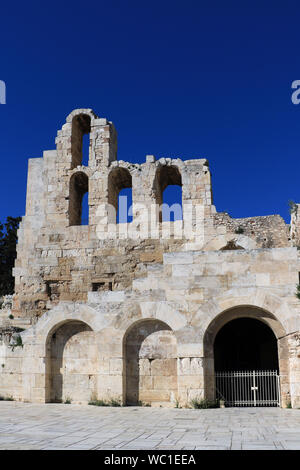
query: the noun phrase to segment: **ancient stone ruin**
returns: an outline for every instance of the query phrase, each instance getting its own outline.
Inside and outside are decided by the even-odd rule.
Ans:
[[[56,150],[45,151],[42,158],[29,159],[26,210],[18,232],[17,257],[14,270],[15,293],[0,309],[0,395],[24,401],[87,403],[91,400],[117,400],[126,405],[187,406],[194,399],[214,400],[220,391],[216,385],[216,374],[238,371],[277,371],[279,387],[275,405],[300,407],[300,302],[295,294],[300,272],[300,222],[297,203],[293,208],[290,226],[279,215],[234,219],[226,213],[218,213],[213,205],[210,170],[206,159],[186,160],[148,156],[142,164],[117,160],[117,135],[113,124],[88,109],[77,109],[71,113],[57,135]],[[182,192],[182,219],[171,222],[163,220],[161,206],[168,185],[178,185]],[[132,222],[122,223],[117,222],[118,197],[123,188],[132,189]],[[89,137],[88,163],[83,164],[83,140]],[[88,220],[83,221],[83,202],[88,192]],[[259,404],[271,404],[266,396]]]

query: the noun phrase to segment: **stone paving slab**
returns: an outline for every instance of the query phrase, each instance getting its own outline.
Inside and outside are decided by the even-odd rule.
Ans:
[[[137,449],[152,450],[256,450],[300,450],[300,410],[272,408],[234,408],[199,410],[132,407],[112,408],[83,405],[47,404],[37,404],[1,401],[0,406],[0,450],[17,449],[44,449],[87,450],[91,449],[114,450],[133,450]]]

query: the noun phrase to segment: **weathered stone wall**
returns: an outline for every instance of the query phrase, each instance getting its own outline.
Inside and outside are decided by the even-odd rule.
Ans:
[[[2,324],[0,327],[0,396],[3,398],[13,398],[19,400],[23,399],[23,367],[22,369],[23,361],[23,351],[22,346],[15,346],[18,338],[20,338],[21,329]]]
[[[238,219],[232,219],[227,213],[217,213],[212,201],[210,174],[207,160],[156,159],[150,155],[143,164],[134,164],[116,160],[117,138],[113,124],[96,116],[91,110],[75,110],[58,133],[56,150],[44,152],[43,158],[29,160],[26,213],[20,226],[15,269],[16,291],[13,300],[13,326],[27,329],[20,333],[23,345],[13,348],[3,338],[0,342],[2,364],[0,372],[0,394],[11,394],[17,399],[44,402],[70,399],[74,402],[85,403],[94,398],[106,400],[113,398],[129,404],[140,402],[166,406],[185,405],[195,398],[214,398],[214,338],[223,325],[236,318],[254,318],[267,324],[277,338],[282,405],[292,402],[293,406],[300,406],[299,340],[300,303],[294,294],[299,281],[300,261],[297,241],[298,219],[293,217],[290,236],[289,227],[279,215]],[[162,191],[169,184],[182,184],[183,220],[168,224],[162,221],[155,204],[162,202]],[[107,239],[106,234],[114,234],[117,227],[115,214],[106,211],[109,203],[116,207],[118,191],[131,185],[133,201],[133,223],[122,225],[122,235]],[[89,194],[89,225],[79,225],[82,195],[88,189]],[[89,165],[82,166],[81,137],[90,132]],[[149,238],[142,230],[152,225],[147,215],[154,204],[156,228]],[[131,237],[133,228],[140,230],[138,238]],[[184,231],[180,239],[178,235],[182,227]]]
[[[195,225],[197,215],[195,207],[199,207],[207,217],[201,224],[210,226],[209,217],[214,208],[211,204],[211,193],[210,174],[206,159],[183,161],[179,159],[163,158],[157,161],[153,156],[147,156],[145,164],[134,164],[116,160],[116,134],[113,124],[104,119],[100,119],[90,110],[83,109],[72,112],[56,137],[56,151],[45,151],[42,159],[29,159],[29,166],[26,214],[21,221],[14,274],[16,294],[14,298],[13,315],[32,319],[32,323],[59,300],[86,301],[88,292],[100,285],[113,289],[122,289],[130,287],[133,278],[138,277],[148,263],[161,262],[163,253],[180,249],[187,241],[186,235],[178,239],[171,236],[161,238],[166,225],[161,222],[153,236],[144,237],[142,232],[138,238],[111,240],[103,240],[103,234],[112,233],[116,228],[116,216],[109,212],[107,217],[101,215],[99,209],[108,205],[117,206],[117,195],[121,189],[132,187],[133,211],[133,223],[122,225],[129,230],[151,228],[153,221],[148,218],[154,206],[153,222],[160,220],[160,214],[156,212],[156,204],[162,202],[162,192],[168,184],[180,184],[182,188],[182,200],[184,207],[183,220],[173,224],[171,232],[182,224],[187,224],[187,219],[191,214],[191,225]],[[89,166],[82,166],[80,140],[83,134],[90,131]],[[87,190],[89,201],[89,225],[80,225],[81,205],[82,197]],[[190,243],[198,240],[189,238]]]
[[[71,399],[77,402],[86,402],[94,396],[101,399],[117,398],[125,402],[132,399],[154,404],[188,404],[193,398],[214,397],[214,368],[213,345],[216,334],[223,325],[235,318],[249,317],[262,321],[270,327],[277,337],[282,399],[283,406],[291,400],[294,406],[299,406],[300,388],[299,383],[297,337],[299,330],[300,305],[294,294],[299,270],[299,251],[295,248],[272,249],[179,252],[164,254],[163,264],[150,265],[144,277],[133,281],[132,288],[124,291],[89,292],[87,303],[61,302],[38,321],[36,325],[21,333],[24,345],[21,368],[22,374],[22,398],[37,401],[47,401],[51,387],[48,382],[52,373],[46,366],[54,356],[47,346],[54,334],[67,344],[71,335],[73,344],[79,343],[70,353],[66,352],[55,357],[61,365],[69,362],[67,369],[75,372],[68,375],[62,370],[54,373],[55,380],[66,381],[66,389]],[[79,335],[73,336],[74,322],[84,322],[95,334],[98,351],[98,365],[92,370],[88,367],[82,372],[81,350],[84,358],[89,357],[91,364],[97,364],[93,351],[88,351],[88,343]],[[63,333],[60,325],[67,325],[72,334]],[[88,375],[93,377],[92,386],[88,388]],[[8,365],[12,353],[8,351]],[[84,387],[80,387],[81,373]],[[175,360],[177,364],[177,378],[175,372]]]
[[[233,234],[242,234],[249,237],[255,241],[258,247],[264,248],[281,247],[285,247],[290,245],[290,234],[289,227],[285,222],[281,216],[277,215],[263,216],[233,219],[225,212],[221,213],[216,213],[214,216],[214,223],[216,228],[226,229],[227,232],[231,232]]]

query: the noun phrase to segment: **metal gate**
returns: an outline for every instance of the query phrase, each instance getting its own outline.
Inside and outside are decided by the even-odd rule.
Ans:
[[[244,406],[280,406],[280,380],[277,371],[238,371],[234,372],[215,372],[216,400],[225,400],[225,405],[230,407],[235,406],[239,407]]]

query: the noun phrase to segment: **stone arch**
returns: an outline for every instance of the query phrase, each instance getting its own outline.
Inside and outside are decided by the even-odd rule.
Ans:
[[[243,249],[247,250],[252,249],[256,249],[257,245],[255,241],[251,238],[247,236],[232,233],[228,233],[224,235],[219,235],[211,239],[204,245],[203,250],[207,251],[233,249]]]
[[[111,209],[113,209],[109,215],[109,223],[116,223],[117,219],[117,215],[119,207],[118,206],[118,199],[120,191],[127,188],[132,189],[132,176],[130,172],[127,168],[116,166],[110,172],[108,176],[108,202]]]
[[[278,339],[289,333],[290,328],[297,330],[300,326],[296,323],[291,326],[291,320],[296,316],[292,314],[287,303],[280,297],[270,293],[266,293],[263,289],[255,288],[232,288],[225,294],[215,298],[203,304],[192,321],[192,325],[201,326],[202,330],[205,332],[211,322],[221,314],[236,307],[245,306],[254,307],[260,309],[265,315],[265,320],[274,331]],[[276,312],[276,315],[269,312]]]
[[[45,402],[62,402],[69,399],[74,403],[86,403],[97,393],[98,359],[98,352],[95,332],[88,324],[81,320],[71,319],[60,322],[51,328],[47,336],[45,344]]]
[[[90,108],[77,108],[79,109],[75,109],[69,113],[69,114],[66,119],[66,123],[72,123],[73,118],[77,116],[82,114],[87,115],[90,117],[91,121],[98,118],[98,115]]]
[[[215,317],[209,324],[205,331],[204,340],[204,347],[206,347],[206,342],[213,342],[216,335],[223,326],[230,321],[241,317],[246,318],[253,318],[258,319],[267,325],[274,333],[277,339],[281,338],[284,332],[284,328],[274,315],[270,313],[262,308],[255,305],[248,304],[250,305],[238,305],[227,309],[222,312]]]
[[[289,367],[287,359],[288,355],[288,346],[285,334],[285,329],[278,317],[261,306],[251,304],[251,302],[244,304],[238,304],[238,302],[231,302],[232,306],[221,311],[207,322],[203,339],[204,364],[204,380],[205,396],[210,399],[214,399],[215,391],[214,374],[215,370],[214,361],[214,344],[217,335],[225,325],[236,319],[247,318],[257,320],[267,325],[277,339],[277,349],[279,369],[279,373],[281,377],[281,394],[282,404],[285,405],[289,391]]]
[[[61,301],[50,310],[43,314],[43,316],[39,318],[36,324],[22,333],[26,342],[30,342],[34,336],[38,338],[40,343],[46,344],[49,337],[53,331],[68,321],[81,321],[87,324],[93,331],[98,331],[104,326],[99,321],[99,317],[94,309],[82,303],[66,302]]]
[[[114,321],[114,327],[119,330],[120,330],[124,336],[133,324],[150,319],[156,320],[165,323],[175,332],[185,327],[187,323],[187,319],[185,315],[181,313],[170,303],[166,301],[160,301],[154,302],[147,301],[143,302],[129,302],[124,305],[124,314],[119,318]],[[133,282],[139,282],[137,280]]]
[[[163,194],[166,188],[171,185],[173,186],[177,186],[181,187],[181,199],[180,204],[182,209],[182,175],[180,170],[177,165],[172,164],[170,165],[161,165],[157,168],[153,184],[153,192],[155,197],[156,203],[159,207],[159,221],[162,222],[162,207],[161,207],[164,202]]]
[[[173,404],[177,398],[178,389],[177,380],[177,340],[171,328],[166,323],[156,319],[149,318],[138,320],[129,327],[123,337],[123,392],[124,402],[129,405],[137,405],[141,403],[157,406],[162,405],[167,406]]]
[[[78,166],[82,165],[83,155],[83,138],[85,134],[90,134],[91,130],[91,114],[83,110],[78,113],[73,113],[72,117],[71,126],[71,157],[72,155],[71,169],[75,168]]]
[[[88,198],[86,201],[87,207],[83,208],[83,199],[85,195],[89,190],[89,179],[86,173],[82,171],[78,171],[73,173],[70,179],[69,188],[69,203],[68,212],[69,224],[70,226],[79,225],[88,225]],[[86,220],[82,220],[82,216],[84,214]]]

